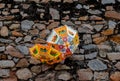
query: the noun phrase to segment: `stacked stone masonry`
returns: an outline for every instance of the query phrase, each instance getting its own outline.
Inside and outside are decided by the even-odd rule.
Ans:
[[[120,0],[0,0],[0,81],[120,81]],[[47,65],[42,63],[38,60],[34,59],[30,54],[28,48],[32,46],[36,43],[46,44],[45,41],[49,34],[50,34],[51,30],[65,24],[72,27],[78,31],[80,40],[80,43],[77,49],[73,55],[67,58],[64,62],[52,65]]]

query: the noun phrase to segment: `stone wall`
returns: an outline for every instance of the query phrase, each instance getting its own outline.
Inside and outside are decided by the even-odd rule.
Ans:
[[[113,81],[120,81],[120,21],[119,23],[120,17],[120,0],[0,0],[0,81],[108,81],[112,80]],[[32,46],[36,43],[45,43],[46,38],[50,33],[53,28],[66,24],[72,27],[77,30],[78,30],[80,39],[80,44],[76,51],[72,56],[68,58],[62,63],[57,64],[49,66],[50,65],[43,64],[39,61],[30,56],[28,48]]]

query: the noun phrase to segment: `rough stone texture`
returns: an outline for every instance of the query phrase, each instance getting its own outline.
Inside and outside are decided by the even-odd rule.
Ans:
[[[96,49],[98,47],[94,44],[91,44],[83,46],[84,49],[88,50],[92,49]]]
[[[36,64],[34,65],[39,64],[42,63],[38,60],[32,57],[28,60],[30,64]]]
[[[70,57],[72,58],[70,59],[75,60],[80,60],[78,61],[83,60],[84,60],[84,55],[74,55]]]
[[[93,26],[96,31],[100,31],[103,27],[103,25],[97,25]]]
[[[88,59],[92,59],[96,57],[98,52],[95,52],[85,55],[85,58]]]
[[[72,26],[76,24],[72,23],[72,21],[65,21],[67,22],[62,22],[63,25],[67,25]]]
[[[32,68],[31,66],[31,71],[34,73],[39,74],[41,71],[41,66],[33,66]]]
[[[0,22],[0,27],[4,26],[3,25],[3,22]]]
[[[24,42],[30,42],[32,37],[28,35],[24,37]]]
[[[105,17],[115,19],[120,20],[120,13],[119,13],[115,11],[106,11],[105,13]]]
[[[5,4],[3,3],[0,4],[0,9],[5,7]]]
[[[58,64],[55,68],[55,70],[70,70],[70,67],[68,66],[59,64],[59,66]]]
[[[40,30],[42,30],[46,28],[46,25],[38,23],[34,24],[33,27],[35,27],[39,29]]]
[[[53,0],[51,1],[57,2],[61,2],[61,0]]]
[[[19,60],[19,58],[13,58],[13,60],[16,64]],[[9,58],[12,59],[12,58],[13,57]]]
[[[119,45],[115,47],[115,50],[119,52],[120,52],[120,46]]]
[[[119,60],[120,58],[120,53],[119,52],[117,53],[113,52],[115,53],[107,53],[107,56],[109,60]]]
[[[109,29],[107,30],[106,30],[102,32],[100,32],[104,35],[111,35],[115,32],[114,31],[113,29]]]
[[[97,59],[96,59],[89,61],[88,66],[93,70],[94,70],[98,71],[107,69],[107,66],[101,61]]]
[[[96,46],[101,50],[105,50],[109,51],[112,50],[112,47],[108,45],[101,44]]]
[[[21,37],[23,37],[23,34],[19,32],[15,31],[10,32],[12,33],[12,36]]]
[[[107,37],[105,36],[101,37],[97,37],[93,39],[93,42],[97,44],[101,44],[99,43],[106,41]]]
[[[0,68],[5,68],[14,67],[15,65],[15,63],[11,60],[1,60],[0,63]]]
[[[53,8],[48,9],[50,10],[50,13],[52,17],[52,19],[60,19],[59,11]]]
[[[19,37],[15,39],[15,42],[18,43],[22,40],[22,37]]]
[[[15,47],[23,54],[28,55],[29,51],[27,47],[25,46],[19,45]]]
[[[91,35],[87,34],[85,34],[84,36],[83,34],[83,39],[85,44],[89,44],[93,42],[92,41]]]
[[[114,4],[115,2],[115,0],[102,0],[102,4],[112,4],[110,3]]]
[[[41,38],[39,38],[38,38],[32,42],[34,43],[38,43],[45,44],[47,42],[43,39],[40,39],[43,38],[45,38],[47,36],[45,34],[47,33],[43,33],[45,36],[45,37],[41,35],[41,36]]]
[[[2,27],[0,31],[0,35],[4,37],[8,36],[8,29],[5,25],[4,27]]]
[[[10,72],[10,76],[7,78],[1,79],[4,81],[18,81],[16,76],[14,72]]]
[[[20,60],[16,65],[16,67],[28,67],[29,64],[28,61],[24,58]]]
[[[71,78],[71,77],[70,73],[66,72],[61,73],[59,76],[58,74],[58,79],[65,80],[70,80]]]
[[[108,72],[95,72],[94,75],[94,81],[107,80],[109,80],[109,77]]]
[[[45,71],[51,68],[53,66],[49,65],[42,64],[41,69],[43,71]]]
[[[72,3],[74,1],[70,0],[62,0],[65,2]]]
[[[24,57],[21,53],[12,46],[7,46],[6,49],[6,54],[10,54],[11,56],[20,58]]]
[[[0,77],[9,77],[10,75],[10,70],[8,69],[0,69]]]
[[[0,47],[0,52],[3,51],[5,51],[5,46],[1,46],[3,47]]]
[[[52,72],[39,75],[37,76],[39,77],[36,77],[35,81],[51,81],[49,80],[54,81],[55,81],[55,72],[54,71]]]
[[[99,10],[93,10],[89,9],[88,12],[88,13],[93,14],[100,14],[103,13]]]
[[[91,15],[89,20],[94,20],[99,21],[103,20],[103,18],[95,15],[92,16]]]
[[[16,72],[17,77],[20,79],[26,80],[32,77],[32,74],[29,69],[25,68],[23,69],[21,69]]]
[[[0,20],[8,20],[8,21],[14,19],[14,16],[13,15],[8,16],[8,13],[6,15],[4,14],[5,16],[0,16]],[[7,15],[7,16],[6,16]]]
[[[119,81],[120,79],[120,72],[116,72],[113,74],[111,74],[110,79],[113,81]]]
[[[115,65],[116,68],[120,70],[120,62],[117,62]]]
[[[91,70],[89,69],[80,69],[77,71],[78,77],[79,75],[79,80],[85,81],[88,80],[92,80],[93,74]]]
[[[0,42],[3,43],[12,43],[14,41],[9,39],[0,38]]]
[[[32,28],[32,25],[35,23],[33,21],[25,20],[21,22],[21,27],[23,31],[26,31]]]
[[[42,30],[40,33],[40,38],[46,38],[46,36],[50,34],[50,31],[48,30]]]
[[[20,28],[20,24],[12,24],[12,26],[11,24],[9,28],[12,29],[16,29]]]
[[[115,73],[120,70],[120,43],[120,6],[120,0],[0,0],[0,81],[68,81],[111,81],[119,81],[119,73]],[[29,48],[36,44],[46,44],[47,37],[49,36],[53,29],[63,25],[67,25],[73,28],[78,31],[80,42],[76,50],[72,55],[68,57],[63,61],[59,63],[53,65],[49,65],[41,63],[40,60],[35,58],[30,55]]]
[[[120,43],[119,38],[120,40],[120,35],[115,35],[117,36],[112,36],[110,39],[111,41],[119,45]]]
[[[82,5],[81,4],[77,4],[76,8],[79,9],[83,8],[82,7]]]
[[[43,0],[40,2],[47,3],[51,0]],[[37,0],[35,0],[35,1],[36,1]]]
[[[39,34],[39,30],[37,29],[32,29],[34,30],[30,30],[29,33],[32,35],[38,35]]]
[[[52,29],[59,26],[60,23],[58,22],[54,22],[47,26],[47,29]]]
[[[94,33],[92,32],[93,28],[91,25],[87,24],[82,24],[81,27],[78,28],[78,32],[81,33]]]
[[[107,55],[107,54],[106,50],[100,50],[99,53],[100,57],[101,57],[105,58]]]
[[[110,20],[108,23],[109,24],[109,28],[111,28],[111,29],[115,28],[115,27],[117,23],[113,21]]]

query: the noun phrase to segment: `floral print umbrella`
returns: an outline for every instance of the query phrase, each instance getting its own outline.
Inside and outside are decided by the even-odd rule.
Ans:
[[[42,62],[44,62],[48,64],[53,64],[58,63],[62,61],[67,57],[73,54],[79,44],[79,37],[77,31],[70,27],[66,25],[62,26],[61,26],[52,30],[52,32],[47,39],[47,44],[45,45],[37,44],[30,48],[30,52],[32,56],[38,59]]]

